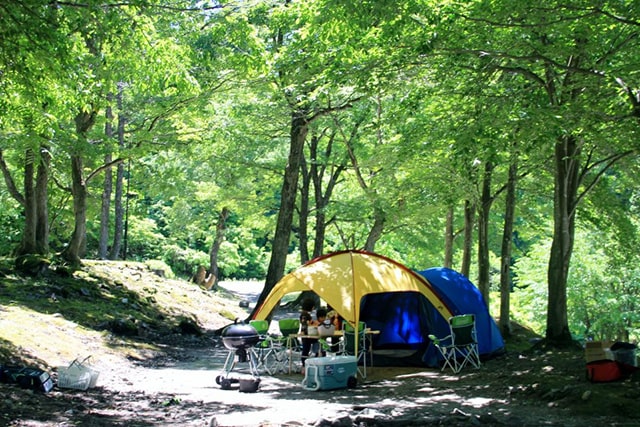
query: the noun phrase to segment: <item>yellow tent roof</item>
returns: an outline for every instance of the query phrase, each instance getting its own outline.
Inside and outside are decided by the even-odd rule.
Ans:
[[[397,262],[383,256],[363,251],[344,251],[330,254],[314,259],[285,276],[276,284],[263,303],[254,313],[253,319],[267,319],[283,296],[291,292],[311,290],[321,297],[329,305],[340,314],[344,320],[357,327],[360,316],[360,302],[365,295],[375,293],[414,291],[423,294],[446,319],[453,315],[450,310],[425,278]]]

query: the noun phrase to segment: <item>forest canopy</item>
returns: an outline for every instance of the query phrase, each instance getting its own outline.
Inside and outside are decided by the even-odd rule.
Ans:
[[[514,316],[542,330],[550,342],[565,343],[575,338],[638,339],[638,140],[640,112],[640,23],[635,2],[547,1],[542,5],[508,1],[347,1],[343,0],[201,1],[6,1],[0,5],[0,167],[4,179],[0,189],[0,254],[15,260],[16,269],[35,275],[52,265],[79,265],[83,259],[154,260],[184,278],[203,268],[211,284],[223,278],[264,279],[266,293],[287,271],[319,255],[346,248],[375,251],[417,269],[443,265],[461,271],[477,284],[507,335]]]

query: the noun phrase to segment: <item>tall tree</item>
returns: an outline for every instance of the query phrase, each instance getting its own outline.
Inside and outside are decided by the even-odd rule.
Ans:
[[[110,220],[110,211],[113,186],[112,170],[109,168],[105,170],[101,204],[100,227],[98,249],[98,257],[101,259],[107,259],[108,253],[109,226]],[[113,137],[113,110],[111,105],[107,105],[105,113],[106,114],[105,129],[105,136],[108,140]],[[112,159],[112,153],[105,153],[105,163],[110,163]],[[113,94],[107,94],[107,100],[112,102]]]
[[[631,50],[637,48],[637,27],[624,20],[633,11],[623,6],[616,10],[613,6],[593,7],[552,2],[541,6],[494,2],[489,9],[480,1],[467,14],[463,14],[462,20],[476,27],[475,34],[487,34],[492,30],[508,37],[493,37],[494,42],[477,48],[469,47],[467,52],[476,54],[483,67],[519,76],[528,81],[538,97],[538,103],[532,105],[531,114],[539,114],[540,121],[553,156],[553,174],[555,178],[553,242],[549,256],[548,277],[548,296],[546,340],[551,343],[564,344],[572,340],[567,318],[567,284],[574,242],[576,218],[579,205],[607,169],[620,159],[631,154],[628,143],[618,138],[615,145],[601,140],[601,133],[589,131],[596,125],[610,127],[609,112],[618,108],[619,93],[610,84],[627,72],[620,61]],[[535,111],[535,105],[544,105]]]
[[[333,156],[336,135],[333,131],[328,137],[328,141],[322,154],[317,152],[317,146],[313,146],[309,149],[317,154],[311,156],[312,163],[310,172],[313,184],[315,205],[315,219],[314,234],[313,257],[317,257],[323,254],[325,246],[326,227],[336,218],[331,217],[327,219],[328,207],[330,202],[335,188],[343,171],[346,169],[346,160],[343,155],[341,159],[337,156]]]
[[[82,111],[77,114],[75,119],[78,142],[78,147],[77,151],[71,153],[71,168],[74,222],[74,229],[69,242],[67,246],[61,255],[64,259],[72,264],[79,264],[81,259],[85,255],[86,235],[87,205],[88,190],[87,187],[88,176],[85,176],[83,147],[88,146],[87,135],[95,123],[97,112],[95,111]]]
[[[336,148],[336,131],[330,131],[322,125],[322,132],[314,132],[307,144],[309,161],[308,163],[304,157],[301,172],[303,183],[301,187],[301,196],[299,218],[299,229],[301,262],[304,263],[311,259],[324,254],[326,230],[328,226],[336,217],[331,216],[327,218],[329,205],[332,199],[333,191],[339,181],[340,175],[345,169],[345,158],[341,159],[335,154]],[[313,229],[311,257],[308,253],[308,237],[307,228]],[[313,218],[313,227],[308,226],[308,221]]]
[[[482,177],[480,197],[478,211],[478,286],[486,304],[489,305],[490,277],[489,240],[490,211],[494,198],[491,186],[494,170],[494,166],[491,161],[486,161],[484,167]]]
[[[289,107],[290,122],[288,135],[289,147],[282,185],[279,195],[280,202],[274,235],[271,246],[272,251],[265,281],[265,287],[258,300],[259,306],[272,288],[283,275],[289,246],[301,164],[304,153],[304,146],[310,126],[315,120],[332,112],[348,108],[354,96],[354,88],[346,85],[347,76],[334,74],[333,71],[350,58],[348,52],[336,52],[333,47],[337,40],[331,40],[331,36],[339,36],[342,40],[345,34],[335,34],[333,24],[344,26],[344,22],[320,17],[316,12],[320,2],[292,3],[287,2],[285,6],[271,13],[271,25],[276,26],[272,30],[276,35],[270,42],[271,49],[269,55],[276,60],[271,71],[275,77],[274,83],[281,91],[280,96],[285,99]]]
[[[119,162],[116,167],[114,201],[113,237],[110,251],[109,252],[109,259],[113,260],[120,259],[123,241],[125,214],[125,203],[128,207],[128,201],[131,196],[128,192],[125,194],[125,185],[124,181],[125,177],[125,162]],[[126,150],[125,133],[126,118],[123,106],[124,84],[119,82],[117,86],[116,104],[119,112],[117,116],[117,134],[118,148],[122,151]],[[126,163],[130,166],[131,160]],[[130,183],[127,180],[127,187]]]
[[[510,304],[511,286],[512,244],[513,238],[514,216],[515,216],[518,163],[518,156],[515,147],[510,164],[506,189],[504,222],[502,236],[502,241],[500,257],[500,308],[499,327],[504,337],[511,337]]]

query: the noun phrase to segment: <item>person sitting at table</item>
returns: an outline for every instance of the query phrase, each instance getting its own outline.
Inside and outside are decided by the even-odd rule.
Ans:
[[[336,331],[342,331],[342,318],[332,307],[328,305],[327,308],[327,318],[334,327]],[[334,336],[330,337],[330,341],[331,345],[330,349],[332,353],[337,353],[339,348],[339,342],[341,338]]]
[[[318,338],[311,338],[307,336],[307,337],[301,339],[302,343],[301,358],[301,362],[304,369],[306,359],[308,358],[311,353],[318,355],[319,353],[319,347]],[[301,332],[304,334],[308,333],[308,327],[312,326],[316,327],[325,321],[327,313],[325,309],[319,308],[316,313],[316,320],[311,319],[307,324],[307,332]],[[305,305],[303,301],[303,313],[305,308],[309,309],[309,308],[313,309],[313,302],[312,305],[307,304]]]
[[[324,323],[327,319],[327,310],[323,308],[319,308],[316,312],[316,319],[314,322],[314,326],[319,326]],[[311,353],[312,353],[318,356],[326,356],[326,352],[320,347],[318,340],[314,340],[311,344]]]
[[[300,335],[308,335],[308,327],[313,321],[312,315],[311,313],[315,306],[315,303],[313,299],[308,298],[303,300],[301,305],[300,320]],[[303,369],[304,371],[305,361],[309,354],[313,340],[308,338],[301,338],[302,343],[301,360]]]
[[[315,303],[313,299],[307,298],[302,301],[301,305],[300,318],[299,316],[300,324],[300,333],[303,335],[307,335],[308,331],[308,327],[313,321],[312,315],[311,313],[315,307]]]

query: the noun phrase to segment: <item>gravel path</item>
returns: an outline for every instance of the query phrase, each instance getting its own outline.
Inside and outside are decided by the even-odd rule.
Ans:
[[[108,368],[101,372],[100,386],[122,393],[133,393],[142,389],[147,394],[171,394],[178,401],[202,402],[203,407],[211,408],[214,415],[207,415],[207,420],[199,420],[195,425],[215,419],[215,424],[222,426],[259,426],[312,424],[324,417],[334,418],[341,413],[345,416],[353,412],[353,404],[360,403],[357,391],[343,390],[339,392],[315,392],[304,389],[301,385],[303,375],[299,373],[274,376],[261,374],[258,393],[239,393],[237,382],[232,385],[232,390],[222,390],[215,380],[218,375],[223,374],[222,370],[229,351],[218,342],[210,349],[184,349],[190,354],[171,360],[162,360],[159,366],[133,366],[124,370],[119,364],[110,364],[116,367],[111,373]],[[264,284],[256,282],[233,283],[221,283],[222,287],[239,298],[250,302],[249,310],[253,307]],[[252,378],[248,369],[249,363],[238,363],[228,375],[232,378]],[[279,313],[279,316],[296,316],[298,313]]]

